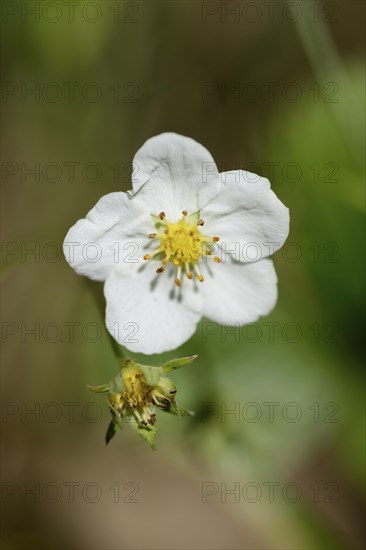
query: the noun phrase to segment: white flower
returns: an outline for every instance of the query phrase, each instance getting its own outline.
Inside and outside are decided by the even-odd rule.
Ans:
[[[270,256],[282,246],[288,234],[289,222],[288,210],[271,190],[268,179],[240,170],[219,174],[211,155],[204,147],[192,139],[172,133],[164,133],[148,140],[137,153],[133,162],[133,190],[127,193],[116,192],[103,196],[89,213],[69,230],[64,243],[64,252],[67,260],[76,272],[98,281],[105,281],[106,325],[117,341],[131,351],[153,354],[176,348],[192,336],[202,315],[217,323],[235,326],[251,323],[271,311],[277,301],[277,277]]]

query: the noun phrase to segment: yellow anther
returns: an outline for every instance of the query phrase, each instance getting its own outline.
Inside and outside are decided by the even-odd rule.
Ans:
[[[221,239],[220,238],[216,236],[212,238],[213,242],[217,242]]]
[[[151,257],[151,255],[149,254],[145,254],[147,255],[144,255],[143,259],[145,260],[149,260]]]
[[[219,257],[215,257],[213,258],[214,262],[219,263],[221,263],[221,259]]]
[[[198,275],[198,279],[200,282],[204,282],[204,277],[202,275]]]
[[[151,233],[147,236],[151,239],[157,238],[156,237],[156,233]]]
[[[190,272],[189,272],[186,274],[188,279],[192,279],[193,278],[193,274]]]
[[[175,280],[175,283],[177,286],[181,286],[181,279],[177,277]]]

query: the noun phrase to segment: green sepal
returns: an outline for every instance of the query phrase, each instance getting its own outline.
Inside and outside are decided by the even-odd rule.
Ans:
[[[169,402],[169,405],[165,408],[161,408],[162,411],[178,416],[194,416],[195,414],[194,412],[183,408],[179,406],[176,400]]]
[[[189,225],[196,225],[200,219],[200,211],[197,211],[193,213],[186,216],[185,219],[186,223]]]
[[[122,372],[121,372],[117,375],[116,375],[110,383],[111,391],[117,393],[122,393],[124,390],[124,386],[122,376]]]
[[[110,391],[111,390],[111,386],[108,382],[108,384],[99,385],[95,386],[87,385],[87,387],[91,392],[96,393],[105,393]]]
[[[186,366],[192,363],[197,357],[197,355],[194,355],[190,357],[180,358],[174,359],[163,364],[161,367],[163,373],[166,374],[173,371]]]
[[[105,441],[106,445],[107,445],[119,430],[120,428],[119,424],[117,423],[112,419],[110,422],[106,432],[105,439]]]
[[[141,370],[146,380],[147,384],[153,387],[157,385],[161,376],[162,376],[163,372],[161,367],[151,366],[147,365],[137,364],[137,365]]]
[[[153,221],[154,225],[157,228],[155,229],[160,229],[161,226],[165,224],[161,223],[163,222],[160,217],[155,215],[151,214],[151,217]]]
[[[152,449],[155,450],[156,448],[154,444],[154,440],[157,432],[157,425],[155,424],[151,426],[146,427],[140,426],[136,419],[132,414],[129,418],[129,422],[131,426],[144,440],[148,442]]]

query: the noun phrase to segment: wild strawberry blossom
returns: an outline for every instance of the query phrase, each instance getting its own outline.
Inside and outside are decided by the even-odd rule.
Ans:
[[[277,301],[277,277],[270,256],[284,244],[289,230],[289,212],[271,189],[268,179],[242,170],[219,173],[212,156],[204,147],[192,139],[172,133],[164,133],[148,140],[135,155],[133,166],[132,190],[128,192],[114,192],[103,196],[89,213],[69,230],[64,243],[65,257],[76,272],[97,281],[105,281],[106,324],[113,337],[131,351],[153,354],[175,349],[193,335],[199,321],[203,316],[215,322],[231,326],[251,323],[271,311]]]

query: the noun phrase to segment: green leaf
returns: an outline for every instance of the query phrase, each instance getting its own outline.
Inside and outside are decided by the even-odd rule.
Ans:
[[[107,430],[105,437],[105,441],[107,446],[110,441],[115,435],[119,430],[120,428],[119,424],[117,423],[113,420],[112,419],[107,429]]]
[[[98,393],[105,393],[110,391],[111,387],[109,383],[107,384],[100,385],[96,386],[93,386],[87,385],[87,387],[91,392]]]
[[[161,368],[164,374],[168,374],[168,373],[191,364],[197,357],[197,355],[193,355],[195,356],[174,359],[165,363],[161,366]]]
[[[144,440],[148,442],[152,449],[155,450],[154,440],[157,432],[157,425],[155,424],[152,426],[144,427],[139,425],[139,424],[134,416],[130,416],[129,418],[129,422],[131,426]]]

